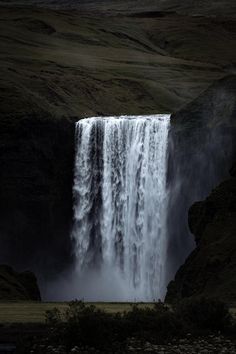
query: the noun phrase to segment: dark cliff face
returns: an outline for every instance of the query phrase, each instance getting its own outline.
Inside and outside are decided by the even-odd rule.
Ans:
[[[19,270],[30,269],[34,271],[43,278],[49,278],[62,270],[72,261],[71,253],[70,231],[72,220],[72,191],[74,147],[74,123],[66,119],[56,119],[43,113],[27,116],[13,117],[2,116],[0,120],[1,139],[0,144],[0,161],[1,165],[0,182],[0,254],[1,262],[11,264]]]
[[[231,76],[220,80],[203,93],[195,100],[178,112],[172,115],[171,121],[170,142],[169,173],[169,187],[171,192],[170,199],[168,222],[168,226],[170,237],[168,254],[169,260],[169,278],[173,277],[174,272],[175,272],[195,246],[194,238],[190,233],[188,223],[188,211],[191,205],[198,200],[205,198],[218,183],[229,176],[229,170],[236,155],[236,76]]]
[[[236,272],[236,206],[236,165],[235,163],[231,178],[225,181],[212,191],[210,195],[203,201],[195,203],[190,209],[189,214],[189,225],[192,232],[195,236],[197,247],[191,254],[177,273],[174,281],[169,284],[166,301],[173,302],[179,299],[201,295],[207,296],[218,297],[229,302],[235,302],[236,296],[236,280],[235,276]]]
[[[0,300],[10,301],[11,300],[27,300],[40,301],[41,299],[40,292],[37,284],[37,280],[34,274],[28,271],[20,273],[14,271],[11,267],[4,265],[0,265]]]

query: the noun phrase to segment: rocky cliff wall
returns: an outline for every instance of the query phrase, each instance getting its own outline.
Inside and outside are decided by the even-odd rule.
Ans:
[[[215,188],[205,200],[196,203],[189,209],[189,224],[191,232],[194,234],[197,246],[177,273],[174,281],[169,284],[166,301],[170,302],[174,302],[180,299],[203,295],[209,297],[217,297],[230,303],[235,303],[236,295],[236,280],[235,276],[236,272],[236,206],[236,163],[231,171],[231,177]]]
[[[189,230],[188,221],[188,211],[191,205],[196,201],[205,198],[218,183],[229,176],[229,170],[236,155],[236,76],[230,76],[218,81],[196,99],[181,110],[172,115],[171,122],[170,141],[169,174],[170,203],[169,207],[168,226],[170,235],[170,239],[168,252],[169,262],[168,276],[171,278],[176,270],[184,261],[195,245],[194,239]]]

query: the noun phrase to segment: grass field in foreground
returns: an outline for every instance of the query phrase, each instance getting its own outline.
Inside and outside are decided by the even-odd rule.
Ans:
[[[66,309],[69,303],[63,302],[47,302],[43,303],[33,302],[0,302],[0,323],[41,323],[45,321],[45,312],[56,307],[62,311]],[[113,313],[127,311],[131,308],[131,303],[98,303],[93,303],[95,306],[108,312]],[[149,303],[143,303],[138,306],[153,306]]]
[[[64,310],[68,307],[68,303],[64,302],[41,302],[43,303],[35,302],[0,302],[0,323],[43,323],[45,320],[45,312],[56,307],[60,310]],[[97,302],[88,304],[94,304],[98,308],[102,309],[110,313],[113,313],[125,311],[130,311],[132,303],[115,303]],[[230,310],[234,317],[236,317],[236,308],[232,308]],[[138,306],[152,306],[152,303],[142,303]]]

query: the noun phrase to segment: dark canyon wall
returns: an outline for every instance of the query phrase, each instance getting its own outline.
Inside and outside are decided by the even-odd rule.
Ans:
[[[174,302],[180,299],[203,295],[209,297],[218,297],[223,300],[230,303],[235,304],[236,294],[236,280],[235,276],[236,272],[236,206],[236,164],[234,164],[234,169],[231,169],[231,177],[222,183],[212,191],[206,200],[195,203],[190,209],[189,214],[189,225],[191,230],[195,237],[197,248],[193,251],[184,264],[177,273],[174,281],[169,284],[166,300],[169,302]]]
[[[191,205],[196,201],[205,198],[218,183],[229,176],[229,170],[236,155],[236,76],[230,76],[219,81],[206,91],[198,98],[178,112],[172,115],[172,124],[170,136],[169,178],[170,200],[170,207],[168,219],[168,226],[170,235],[169,250],[169,267],[168,272],[170,278],[174,273],[183,262],[186,257],[195,246],[195,241],[189,230],[188,221],[188,211]]]
[[[38,276],[49,277],[62,270],[71,262],[71,242],[69,237],[72,220],[72,193],[74,146],[74,123],[66,119],[56,119],[47,114],[38,114],[10,117],[6,115],[0,117],[0,163],[1,167],[0,174],[0,255],[1,263],[10,264],[20,270],[29,269],[35,271]]]

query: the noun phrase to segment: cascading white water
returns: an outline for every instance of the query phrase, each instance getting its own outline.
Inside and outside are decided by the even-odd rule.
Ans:
[[[89,300],[102,300],[131,301],[135,300],[150,301],[163,297],[165,293],[165,277],[167,245],[167,233],[166,220],[168,196],[166,183],[167,167],[167,147],[168,143],[169,115],[99,117],[80,120],[76,126],[76,150],[74,189],[74,224],[72,236],[75,241],[75,248],[79,286],[79,296]]]

